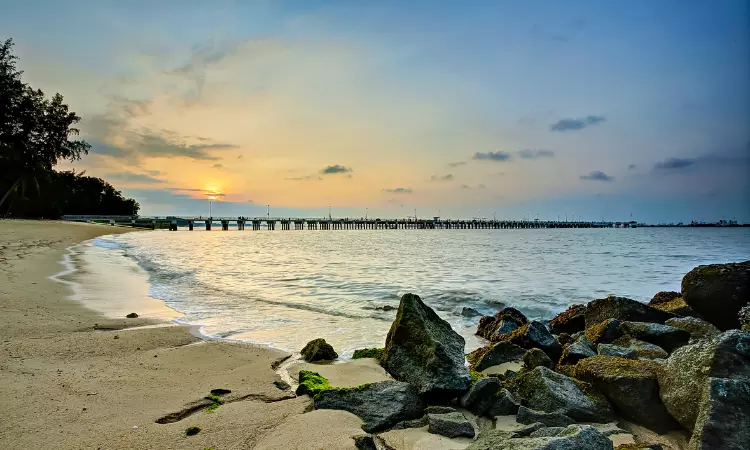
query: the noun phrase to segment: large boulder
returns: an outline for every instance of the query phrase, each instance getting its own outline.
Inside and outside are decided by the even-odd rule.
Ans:
[[[695,311],[708,321],[712,323],[722,330],[737,328],[741,326],[738,317],[739,310],[750,303],[750,261],[740,263],[718,264],[699,266],[690,271],[682,280],[682,291],[685,302]]]
[[[660,347],[669,352],[688,343],[691,336],[689,332],[675,327],[654,323],[625,321],[621,323],[621,327],[624,333],[640,340],[651,343]]]
[[[466,450],[613,450],[613,442],[597,429],[589,425],[581,425],[575,424],[567,427],[553,437],[518,437],[512,432],[496,430],[481,434],[478,439],[469,446]]]
[[[577,421],[606,422],[613,418],[613,411],[607,400],[591,386],[585,383],[577,382],[566,376],[555,372],[545,367],[541,366],[526,372],[510,382],[509,389],[516,395],[521,398],[525,406],[538,411],[563,414]]]
[[[694,450],[731,449],[735,450],[750,449],[750,382],[723,378],[709,378],[701,397],[699,412],[688,448]]]
[[[301,351],[302,358],[306,361],[310,362],[322,360],[331,360],[336,359],[338,355],[331,345],[327,343],[324,339],[320,338],[309,341]]]
[[[653,299],[649,304],[649,305],[657,309],[667,312],[675,314],[681,316],[697,316],[697,313],[687,304],[683,298],[678,296],[668,301],[660,301],[655,304]]]
[[[659,368],[658,363],[607,356],[596,356],[579,361],[575,368],[574,373],[576,378],[590,383],[599,390],[626,419],[640,424],[661,433],[679,427],[663,405],[659,396],[659,387],[657,375]]]
[[[672,327],[679,328],[689,333],[691,341],[695,341],[705,339],[709,339],[715,337],[722,332],[712,324],[704,320],[693,317],[681,317],[667,320],[664,324]]]
[[[336,388],[324,390],[314,396],[314,409],[332,409],[348,411],[360,417],[365,422],[362,426],[363,430],[369,433],[381,431],[402,421],[419,418],[423,415],[424,404],[416,389],[408,383],[396,381],[382,381],[354,388]]]
[[[437,434],[451,438],[462,437],[466,437],[473,438],[475,434],[474,428],[462,413],[458,412],[451,412],[442,414],[428,414],[428,430],[430,433]]]
[[[674,317],[678,317],[677,315],[654,308],[635,300],[622,297],[610,296],[609,297],[592,301],[587,304],[585,315],[585,322],[587,328],[608,319],[617,319],[621,321],[631,321],[661,323],[662,324],[667,320]]]
[[[558,360],[562,351],[561,346],[554,336],[550,333],[542,322],[537,321],[533,321],[524,325],[510,333],[506,333],[495,337],[496,341],[503,341],[512,343],[526,349],[538,348],[542,350],[554,361]]]
[[[387,336],[385,348],[380,364],[397,380],[409,382],[427,399],[444,400],[454,398],[467,390],[471,382],[469,370],[464,364],[465,360],[464,352],[465,340],[451,328],[450,324],[442,319],[415,294],[405,294],[401,300],[396,317]]]
[[[589,340],[582,336],[577,340],[564,348],[559,362],[560,365],[571,365],[575,364],[582,359],[597,355],[592,344]]]
[[[585,316],[586,306],[582,304],[575,304],[570,306],[567,310],[554,317],[549,323],[549,327],[552,333],[557,334],[563,333],[574,334],[574,333],[585,330]]]
[[[516,418],[517,423],[524,424],[542,423],[544,425],[548,427],[565,427],[575,423],[575,421],[569,417],[558,413],[548,413],[537,411],[521,406],[518,411]]]
[[[679,298],[683,295],[679,292],[671,291],[661,291],[654,296],[649,303],[650,307],[659,304],[667,303],[677,298]]]
[[[721,334],[712,340],[704,340],[679,348],[667,359],[664,368],[658,372],[660,396],[669,413],[687,429],[692,430],[701,411],[699,404],[710,378],[724,378],[750,382],[750,333],[732,330]]]
[[[528,322],[527,318],[521,312],[514,308],[507,306],[493,316],[486,316],[481,318],[477,330],[476,334],[490,340],[499,335],[511,332],[520,327]]]
[[[467,359],[471,365],[471,368],[476,371],[482,371],[490,367],[502,364],[508,362],[517,362],[522,360],[526,350],[510,342],[499,342],[475,350],[467,355]]]
[[[597,323],[588,325],[588,326],[583,335],[593,346],[602,343],[608,344],[612,342],[621,336],[622,336],[621,322],[616,319],[608,319]]]
[[[479,380],[472,385],[469,390],[461,397],[460,402],[461,406],[478,415],[483,414],[494,402],[494,397],[500,388],[500,383],[498,379],[494,377],[487,377]]]

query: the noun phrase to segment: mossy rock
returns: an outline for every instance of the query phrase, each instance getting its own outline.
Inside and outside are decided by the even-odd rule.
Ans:
[[[738,315],[739,311],[750,302],[750,260],[740,263],[718,264],[699,266],[690,271],[682,280],[682,291],[685,302],[702,317],[722,330],[732,329],[741,327]]]
[[[301,351],[301,355],[305,361],[310,362],[324,360],[331,360],[336,359],[338,355],[332,346],[329,344],[322,338],[318,338],[307,343],[305,347]]]
[[[694,316],[697,314],[687,304],[682,297],[678,297],[671,300],[652,305],[654,308],[681,316]]]
[[[658,304],[666,303],[671,301],[674,299],[681,297],[681,293],[673,291],[661,291],[654,296],[649,303],[650,306],[654,306]]]
[[[526,350],[510,342],[498,342],[498,343],[479,348],[473,351],[466,356],[472,370],[481,371],[493,366],[514,361],[521,361]]]
[[[574,334],[574,333],[585,330],[585,316],[586,306],[582,304],[575,304],[570,306],[567,310],[554,317],[549,323],[549,327],[552,333],[556,334],[563,333]]]
[[[615,319],[623,321],[633,321],[659,323],[663,324],[666,320],[678,316],[674,314],[654,308],[641,302],[623,297],[609,296],[609,297],[592,301],[588,303],[586,307],[585,318],[586,327],[588,328],[605,320],[610,319]]]
[[[538,321],[532,321],[511,332],[496,336],[493,340],[497,342],[508,342],[525,349],[539,348],[545,352],[552,361],[557,361],[562,353],[562,349],[556,338],[549,332],[544,324]]]
[[[365,348],[363,349],[359,349],[355,350],[352,359],[372,358],[380,360],[382,356],[385,349],[382,348]]]
[[[318,373],[306,370],[301,370],[299,374],[299,385],[296,391],[297,396],[308,394],[313,397],[321,392],[332,388],[327,379]]]
[[[481,318],[477,330],[475,334],[483,337],[489,340],[494,340],[494,337],[511,331],[527,323],[528,319],[517,309],[510,307],[506,307],[493,316],[486,316]]]
[[[596,345],[600,343],[610,343],[621,336],[622,332],[620,328],[620,321],[616,319],[608,319],[592,325],[587,328],[584,333],[584,337],[593,345]]]
[[[636,358],[655,359],[666,359],[669,355],[664,349],[658,346],[635,338],[629,335],[624,335],[612,342],[612,344],[616,346],[634,349]]]

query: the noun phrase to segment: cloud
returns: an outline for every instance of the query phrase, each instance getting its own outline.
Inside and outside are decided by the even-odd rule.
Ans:
[[[637,166],[634,164],[629,164],[628,166],[628,170],[634,170]]]
[[[582,180],[604,181],[608,182],[616,180],[614,177],[610,176],[605,173],[601,171],[593,171],[586,175],[581,175],[580,178]]]
[[[462,162],[457,162],[449,163],[448,165],[451,167],[456,167],[461,166],[466,164],[466,162],[460,161]]]
[[[193,188],[168,188],[165,190],[178,195],[188,195],[188,197],[190,193],[200,194],[201,198],[202,196],[209,197],[207,196],[219,197],[221,198],[226,196],[226,194],[218,192],[203,189]],[[191,198],[197,198],[192,196],[191,196]]]
[[[306,175],[308,176],[290,177],[284,178],[285,180],[290,181],[301,181],[314,180],[318,180],[319,182],[323,178],[317,175]]]
[[[554,157],[554,151],[549,150],[535,149],[525,149],[518,152],[519,157],[525,159],[548,158]]]
[[[353,169],[338,164],[336,165],[330,165],[322,169],[321,169],[320,173],[324,175],[336,174],[349,173],[353,172]]]
[[[450,181],[454,179],[454,178],[453,174],[449,173],[448,174],[442,175],[441,176],[437,175],[433,175],[430,177],[430,181]]]
[[[164,71],[165,74],[180,77],[192,82],[193,86],[184,95],[185,100],[190,101],[199,100],[202,96],[206,78],[207,70],[214,65],[236,51],[240,45],[240,42],[222,42],[218,43],[212,39],[212,40],[194,45],[191,51],[189,60],[180,66],[173,69]]]
[[[474,154],[473,159],[476,160],[485,160],[501,162],[507,161],[512,158],[510,154],[505,152],[499,151],[494,152],[490,152],[484,153],[478,152]]]
[[[694,165],[698,161],[694,158],[670,158],[663,161],[657,162],[654,166],[654,170],[677,170],[686,168]]]
[[[485,189],[486,187],[486,185],[482,184],[478,184],[477,186],[473,187],[467,184],[463,184],[459,187],[462,189]]]
[[[105,179],[110,180],[120,181],[128,183],[135,183],[156,184],[165,183],[166,181],[156,178],[148,174],[135,173],[126,171],[122,171],[124,172],[109,173],[104,176]],[[153,171],[148,173],[150,173],[158,175],[160,173],[157,171]]]
[[[568,118],[561,119],[557,122],[549,126],[551,131],[560,131],[579,130],[589,126],[597,125],[607,120],[603,117],[590,115],[586,117],[576,119]]]
[[[394,194],[409,194],[413,193],[412,188],[405,188],[399,187],[397,188],[386,188],[381,191]]]

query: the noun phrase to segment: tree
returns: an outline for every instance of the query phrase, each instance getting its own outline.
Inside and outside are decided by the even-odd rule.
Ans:
[[[77,161],[91,146],[83,140],[71,140],[70,138],[79,134],[79,130],[73,126],[80,121],[80,117],[70,110],[64,102],[61,94],[55,94],[51,99],[47,99],[42,91],[33,89],[21,80],[22,72],[16,69],[17,58],[12,52],[14,46],[12,39],[7,39],[0,47],[0,190],[0,208],[8,198],[10,194],[20,187],[22,192],[26,191],[27,185],[32,184],[40,195],[40,182],[49,179],[54,165],[63,160]]]

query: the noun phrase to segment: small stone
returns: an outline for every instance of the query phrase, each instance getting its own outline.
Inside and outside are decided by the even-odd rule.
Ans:
[[[354,440],[355,446],[358,450],[377,450],[377,446],[373,436],[369,434],[359,435],[352,438]]]
[[[291,389],[291,385],[285,381],[281,380],[277,380],[273,382],[276,387],[281,390],[286,390],[284,391]]]
[[[301,350],[301,354],[304,360],[308,362],[312,362],[322,360],[331,360],[336,359],[338,355],[331,345],[327,343],[324,339],[318,338],[307,343],[305,347]]]
[[[119,339],[119,336],[118,335],[114,335],[114,339]]]
[[[473,427],[463,414],[459,412],[441,414],[428,414],[429,432],[435,434],[439,434],[450,438],[463,437],[473,438],[475,434]]]
[[[126,315],[126,318],[137,318],[139,317],[137,313],[130,313]]]
[[[469,307],[463,307],[460,313],[461,316],[466,317],[474,317],[483,315],[480,312],[473,308]]]

